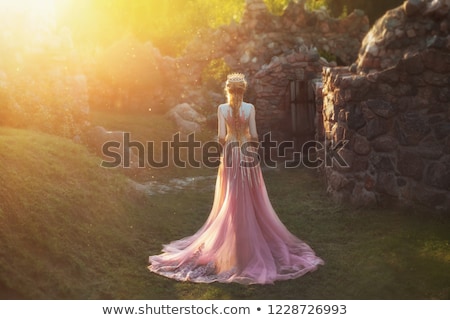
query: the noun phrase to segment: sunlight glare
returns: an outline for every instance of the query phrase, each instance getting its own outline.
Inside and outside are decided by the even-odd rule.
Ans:
[[[33,15],[42,19],[53,19],[55,12],[55,0],[0,0],[0,11],[2,14],[19,13],[27,13]]]

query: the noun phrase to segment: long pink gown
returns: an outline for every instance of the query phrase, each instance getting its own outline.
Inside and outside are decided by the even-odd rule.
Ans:
[[[150,256],[149,270],[158,274],[181,281],[208,283],[213,282],[236,282],[246,284],[268,284],[278,280],[294,279],[314,270],[324,263],[307,244],[289,232],[279,219],[270,202],[262,175],[260,165],[243,166],[241,162],[250,163],[255,159],[244,154],[240,148],[226,148],[231,143],[244,143],[252,137],[257,137],[255,121],[255,110],[253,105],[243,102],[240,108],[238,120],[233,119],[231,108],[228,104],[222,104],[218,108],[219,137],[226,137],[216,182],[213,206],[206,222],[195,234],[165,245],[160,255]]]

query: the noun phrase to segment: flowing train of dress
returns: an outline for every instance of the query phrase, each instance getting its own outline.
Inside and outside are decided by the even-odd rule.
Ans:
[[[248,136],[250,114],[243,112],[240,120],[244,129],[238,135],[234,134],[236,129],[230,122],[230,117],[225,113],[224,117],[227,127],[228,134],[217,176],[213,205],[209,217],[202,227],[193,235],[164,245],[162,254],[151,256],[149,270],[158,274],[181,281],[187,281],[208,283],[216,281],[221,282],[235,282],[247,284],[265,284],[280,280],[292,279],[303,275],[308,272],[316,270],[319,265],[324,263],[322,259],[316,256],[310,246],[289,232],[279,219],[270,202],[259,164],[254,165],[255,158],[244,153],[240,147],[226,147],[239,140],[241,146],[243,141],[242,137]]]

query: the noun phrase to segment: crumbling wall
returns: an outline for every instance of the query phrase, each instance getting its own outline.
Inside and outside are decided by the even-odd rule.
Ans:
[[[326,138],[330,148],[343,141],[348,143],[339,151],[347,165],[341,166],[335,164],[324,168],[329,193],[338,201],[348,201],[362,206],[392,200],[407,204],[418,203],[445,211],[450,211],[450,70],[449,1],[424,1],[408,0],[401,6],[388,12],[371,30],[364,41],[357,62],[351,67],[325,68],[323,76],[323,106],[320,106],[323,128],[318,134]]]

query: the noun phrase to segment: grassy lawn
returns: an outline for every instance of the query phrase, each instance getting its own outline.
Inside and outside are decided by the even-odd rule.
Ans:
[[[272,169],[263,171],[271,201],[281,219],[292,232],[311,245],[326,264],[314,272],[297,279],[269,285],[209,284],[180,283],[151,273],[146,269],[148,256],[160,252],[162,244],[191,234],[201,226],[208,215],[213,199],[213,180],[207,179],[194,188],[149,196],[133,191],[123,171],[99,168],[100,159],[85,147],[69,140],[31,131],[2,127],[0,131],[0,290],[0,298],[7,299],[283,299],[450,299],[450,217],[422,208],[395,208],[357,209],[336,205],[327,197],[322,182],[315,172],[307,169]],[[141,117],[94,114],[92,121],[111,130],[129,130],[136,139],[146,139],[151,136],[161,140],[171,135],[174,129],[164,116]],[[144,169],[139,179],[152,179],[164,183],[174,177],[207,176],[216,174],[214,169],[181,169],[169,168],[164,170]]]

